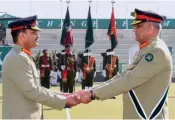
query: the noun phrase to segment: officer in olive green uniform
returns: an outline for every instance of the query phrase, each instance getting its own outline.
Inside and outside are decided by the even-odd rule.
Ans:
[[[167,103],[168,99],[168,91],[171,81],[173,68],[172,63],[172,57],[168,48],[164,41],[159,38],[159,33],[161,29],[161,23],[165,18],[165,17],[156,13],[149,11],[142,11],[135,8],[135,20],[132,24],[134,27],[134,31],[136,34],[136,39],[140,44],[140,49],[132,64],[120,75],[115,76],[110,80],[94,88],[93,90],[97,97],[101,100],[107,99],[120,94],[123,94],[123,115],[124,119],[168,119],[168,107]],[[149,39],[144,39],[147,37]]]
[[[32,48],[37,45],[37,40],[39,36],[38,33],[39,29],[36,23],[37,23],[37,16],[32,16],[25,18],[21,18],[12,22],[10,22],[8,26],[11,30],[11,32],[13,39],[14,46],[12,48],[6,56],[3,62],[2,69],[2,84],[3,88],[2,95],[3,93],[2,112],[2,119],[41,119],[42,108],[41,104],[46,105],[53,108],[62,109],[66,106],[66,104],[71,102],[74,99],[69,99],[69,97],[64,97],[63,93],[57,93],[40,86],[39,75],[36,68],[34,61],[33,63],[31,48]]]

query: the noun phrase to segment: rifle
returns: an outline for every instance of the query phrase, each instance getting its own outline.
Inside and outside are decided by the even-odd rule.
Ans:
[[[36,55],[35,60],[36,66],[39,70],[39,63],[41,51],[39,49],[39,51]]]

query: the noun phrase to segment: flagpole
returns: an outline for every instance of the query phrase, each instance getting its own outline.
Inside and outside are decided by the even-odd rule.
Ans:
[[[161,39],[162,37],[162,33],[161,35],[162,31],[160,31],[159,36]],[[157,11],[159,14],[159,7],[157,7]],[[162,25],[162,27],[163,27],[163,26]]]
[[[62,15],[62,0],[60,0],[61,4],[61,31],[63,26]]]
[[[70,108],[67,107],[66,110],[66,116],[68,120],[72,119],[71,118],[70,112]],[[69,7],[70,0],[67,0],[66,2],[67,4],[68,9]],[[65,57],[65,56],[64,55],[64,57]]]
[[[123,0],[125,6],[126,14],[125,13],[126,19],[126,29],[128,29],[128,25],[127,12],[127,5],[125,1],[126,0]]]
[[[68,8],[69,6],[70,0],[68,0],[66,1]]]
[[[30,17],[31,15],[31,10],[32,4],[31,0],[30,1]]]
[[[114,3],[115,3],[115,0],[111,0],[111,3],[112,3],[112,10],[114,9]],[[110,66],[112,70],[112,55],[111,55],[111,64]],[[115,24],[115,25],[117,25]],[[111,43],[111,44],[113,44]],[[114,51],[112,50],[112,51]],[[113,11],[112,11],[113,12]]]
[[[97,22],[96,26],[97,31],[98,29],[98,1],[96,1],[96,24]]]
[[[112,5],[112,9],[114,6],[115,0],[111,0]]]
[[[91,10],[91,6],[92,0],[89,0],[89,5]],[[89,66],[89,56],[88,57],[88,68]],[[89,55],[89,50],[88,49],[88,53]],[[88,22],[88,21],[87,20],[87,22]],[[90,46],[89,47],[90,49]]]

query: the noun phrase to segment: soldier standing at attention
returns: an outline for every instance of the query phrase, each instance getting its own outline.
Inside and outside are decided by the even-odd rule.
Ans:
[[[48,56],[48,50],[44,49],[43,52],[43,56],[40,57],[39,63],[40,67],[39,65],[40,71],[41,83],[41,87],[42,86],[49,89],[50,87],[50,75],[52,68],[52,60],[50,56]]]
[[[110,79],[116,75],[117,75],[117,74],[119,70],[119,62],[118,55],[117,57],[114,53],[114,50],[112,49],[108,49],[105,53],[101,53],[101,54],[103,57],[103,76],[105,77],[105,81],[106,81]]]
[[[71,45],[70,44],[66,44],[68,45],[65,45],[65,52],[61,52],[63,53],[61,54],[59,64],[61,73],[61,77],[62,83],[61,82],[62,91],[65,92],[69,93],[73,93],[74,89],[75,82],[75,78],[78,78],[77,74],[76,71],[77,73],[76,64],[75,55],[72,53],[70,49]]]
[[[80,55],[81,59],[82,59],[81,63],[80,67],[81,65],[82,75],[83,78],[82,79],[82,89],[91,89],[93,85],[94,79],[94,78],[96,75],[96,61],[94,56],[92,56],[92,54],[89,49],[86,49],[82,55]]]
[[[57,53],[56,55],[58,59],[57,60],[57,68],[58,78],[57,82],[60,82],[60,91],[62,91],[62,86],[61,73],[61,68],[59,63],[61,62],[59,62],[60,60],[61,53]],[[63,53],[63,50],[62,51]]]

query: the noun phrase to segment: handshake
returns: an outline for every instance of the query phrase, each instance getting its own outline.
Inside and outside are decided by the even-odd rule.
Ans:
[[[65,96],[67,98],[66,102],[66,106],[71,107],[75,106],[81,103],[87,104],[87,103],[91,102],[93,97],[95,97],[95,93],[91,90],[83,90],[73,93],[62,93],[61,95]]]

